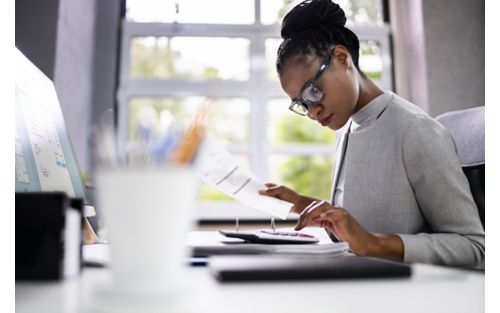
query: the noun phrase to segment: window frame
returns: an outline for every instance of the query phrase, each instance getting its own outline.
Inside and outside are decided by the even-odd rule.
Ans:
[[[334,144],[271,144],[267,137],[267,104],[270,99],[287,97],[277,81],[270,80],[267,75],[266,61],[265,40],[271,38],[279,38],[280,25],[264,25],[260,23],[260,0],[255,0],[255,23],[249,25],[154,23],[128,21],[125,17],[122,22],[121,54],[119,75],[118,100],[118,146],[122,153],[128,138],[129,101],[134,97],[177,97],[196,96],[219,97],[243,97],[248,99],[250,103],[249,140],[248,145],[227,145],[228,150],[234,153],[243,153],[249,155],[250,169],[256,176],[265,180],[269,177],[268,157],[273,154],[304,155],[333,155]],[[216,80],[201,81],[172,78],[164,79],[134,78],[130,76],[130,46],[133,38],[142,36],[165,37],[230,37],[247,38],[250,42],[250,78],[246,81]],[[390,38],[391,31],[388,22],[381,24],[347,25],[358,37],[360,41],[371,40],[379,43],[382,62],[381,79],[373,80],[382,90],[393,90],[392,68]],[[268,215],[255,210],[251,210],[236,202],[204,202],[198,201],[196,207],[196,217],[200,220],[226,220],[235,218],[256,220],[269,219]]]

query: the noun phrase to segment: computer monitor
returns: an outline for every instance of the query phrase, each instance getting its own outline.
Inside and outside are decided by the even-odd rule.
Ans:
[[[85,199],[85,191],[78,165],[66,129],[62,112],[53,82],[47,77],[16,48],[15,57],[15,109],[16,115],[15,150],[15,192],[42,191],[63,191],[70,197]]]

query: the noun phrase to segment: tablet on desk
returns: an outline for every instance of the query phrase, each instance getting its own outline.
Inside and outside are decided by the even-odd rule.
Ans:
[[[237,238],[242,239],[248,242],[254,243],[277,244],[314,244],[319,242],[319,239],[314,236],[307,234],[296,232],[277,231],[271,230],[258,230],[256,231],[218,231],[223,235],[230,238]]]
[[[306,258],[294,256],[255,255],[253,256],[216,256],[211,258],[209,264],[211,273],[220,282],[270,281],[311,280],[342,279],[365,279],[388,278],[408,278],[411,274],[411,267],[405,264],[369,257],[347,256],[333,257],[329,256],[323,257],[312,257]]]

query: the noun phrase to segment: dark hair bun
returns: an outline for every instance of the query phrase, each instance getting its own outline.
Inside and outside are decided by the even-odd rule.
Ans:
[[[284,18],[282,23],[281,36],[284,39],[288,39],[299,33],[313,29],[330,29],[333,27],[344,27],[346,21],[346,17],[344,12],[340,6],[330,0],[306,0],[294,7]]]

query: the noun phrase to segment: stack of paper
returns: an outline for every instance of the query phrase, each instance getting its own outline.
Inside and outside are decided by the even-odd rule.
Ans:
[[[278,254],[282,254],[313,255],[326,255],[330,256],[343,255],[349,251],[349,246],[347,242],[338,242],[340,243],[320,244],[314,244],[306,245],[302,244],[296,245],[274,245],[270,246],[272,251],[270,253]]]
[[[241,243],[239,244],[213,245],[191,246],[193,257],[206,257],[218,255],[282,255],[305,256],[309,256],[313,255],[318,256],[339,256],[347,254],[349,250],[349,247],[347,243],[335,243],[323,245],[322,244],[300,245],[278,245]]]

